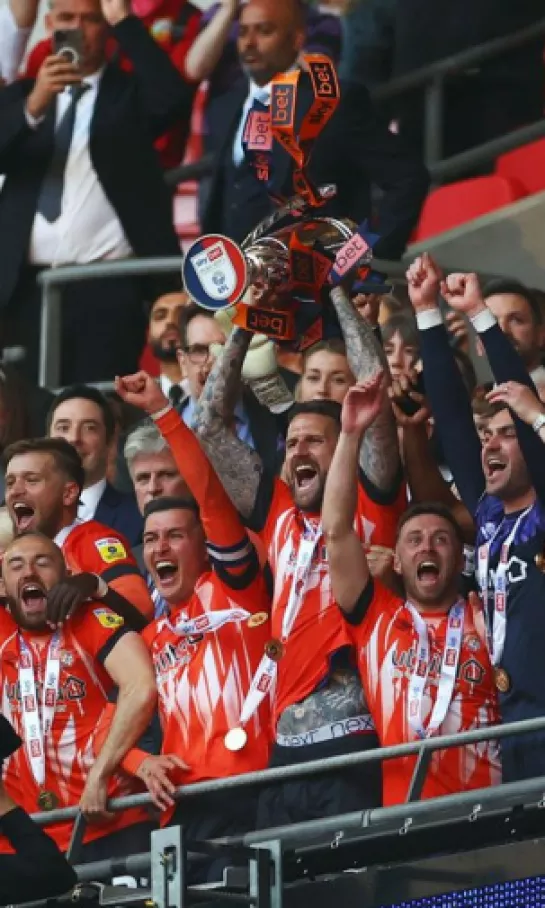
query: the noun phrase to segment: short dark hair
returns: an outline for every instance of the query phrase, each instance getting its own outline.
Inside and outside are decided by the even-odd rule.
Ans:
[[[401,312],[390,316],[380,327],[383,343],[389,342],[395,333],[399,332],[404,343],[413,346],[419,351],[419,339],[416,321],[412,316],[405,312]]]
[[[80,455],[72,445],[62,438],[46,438],[27,439],[16,442],[8,447],[3,454],[3,463],[6,468],[11,460],[16,456],[28,454],[48,454],[52,456],[57,469],[62,472],[71,480],[76,483],[80,492],[83,488],[85,479],[84,471]]]
[[[461,527],[454,517],[450,508],[440,502],[431,502],[425,502],[413,503],[407,508],[399,519],[397,527],[396,540],[398,540],[402,531],[404,526],[411,520],[420,516],[429,515],[433,515],[444,519],[452,528],[462,548],[464,544],[464,539]]]
[[[52,403],[46,418],[46,429],[48,433],[50,432],[54,417],[56,411],[60,405],[69,400],[80,398],[94,403],[101,410],[104,424],[107,442],[110,442],[115,433],[116,423],[114,413],[110,404],[106,397],[97,388],[83,384],[74,384],[63,389],[55,398]]]
[[[504,278],[498,278],[490,281],[486,284],[483,290],[483,297],[485,300],[494,295],[507,294],[517,295],[525,299],[529,306],[535,323],[539,325],[543,323],[542,313],[539,301],[533,291],[520,282],[514,279]]]
[[[197,518],[200,519],[200,514],[198,505],[193,499],[182,497],[166,496],[154,499],[148,502],[144,507],[143,516],[144,522],[152,514],[173,510],[188,510],[194,513]]]
[[[332,419],[340,430],[342,406],[337,401],[329,400],[321,400],[317,399],[294,404],[288,415],[288,427],[297,416],[306,414],[324,416]]]
[[[187,350],[188,344],[188,340],[187,333],[189,324],[195,317],[200,315],[210,319],[214,319],[214,313],[210,310],[205,309],[201,307],[194,302],[191,302],[182,308],[179,319],[179,326],[182,350]]]

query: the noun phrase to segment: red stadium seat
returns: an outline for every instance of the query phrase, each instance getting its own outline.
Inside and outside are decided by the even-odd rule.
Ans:
[[[498,158],[496,164],[496,173],[504,178],[517,180],[523,187],[527,194],[533,194],[545,190],[545,138],[544,138],[508,152]]]
[[[526,194],[523,188],[516,181],[495,175],[464,180],[441,187],[432,191],[425,201],[413,241],[417,242],[458,226],[511,203],[521,198]]]

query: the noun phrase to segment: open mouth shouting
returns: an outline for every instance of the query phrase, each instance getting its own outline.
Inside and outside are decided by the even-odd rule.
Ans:
[[[14,501],[11,506],[12,517],[15,524],[15,529],[18,534],[22,533],[33,528],[33,523],[35,515],[35,511],[34,507],[23,501]]]
[[[167,591],[176,586],[178,579],[178,566],[174,561],[167,559],[159,559],[154,562],[154,569],[161,588]]]
[[[291,471],[294,498],[304,503],[314,501],[319,495],[321,484],[321,478],[319,470],[315,462],[309,458],[298,459],[292,466]]]
[[[423,587],[428,588],[433,588],[437,583],[440,577],[440,566],[434,559],[426,558],[421,561],[417,566],[416,573],[417,582]]]
[[[47,591],[43,585],[37,581],[26,581],[19,587],[19,599],[26,615],[41,615],[45,613],[47,609]]]
[[[497,455],[490,455],[485,458],[484,465],[485,479],[489,482],[495,483],[503,477],[507,468],[507,461],[503,458]]]

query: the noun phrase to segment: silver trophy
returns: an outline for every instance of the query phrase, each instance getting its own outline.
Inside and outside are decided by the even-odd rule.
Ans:
[[[235,305],[245,298],[248,289],[252,288],[252,308],[262,305],[272,307],[278,315],[289,310],[294,302],[312,299],[317,302],[326,279],[331,283],[339,282],[345,274],[358,266],[365,266],[372,260],[372,249],[358,230],[356,223],[347,218],[319,217],[316,207],[310,208],[301,197],[296,195],[260,223],[246,238],[241,245],[219,234],[208,234],[196,241],[187,252],[183,266],[184,285],[191,297],[203,308],[216,311]],[[335,186],[323,186],[319,191],[325,202],[335,195]],[[266,317],[261,309],[260,330],[269,333],[263,326]]]

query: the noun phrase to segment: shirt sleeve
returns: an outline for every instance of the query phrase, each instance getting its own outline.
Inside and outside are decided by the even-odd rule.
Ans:
[[[132,630],[126,626],[123,618],[108,608],[98,602],[92,602],[86,608],[75,615],[73,620],[79,623],[79,629],[74,628],[87,653],[102,665],[121,637]]]
[[[193,432],[188,428],[175,410],[171,409],[157,420],[157,425],[169,444],[180,473],[198,504],[209,556],[212,566],[222,581],[237,589],[245,588],[254,580],[259,570],[259,560],[237,511]]]
[[[392,613],[402,606],[402,600],[375,579],[371,578],[360,595],[353,611],[349,614],[344,615],[345,619],[351,628],[351,635],[359,646],[366,646],[379,618],[386,613]]]
[[[473,516],[485,487],[485,482],[481,462],[481,444],[475,428],[471,404],[453,353],[445,326],[441,323],[429,328],[419,327],[419,337],[424,370],[425,392],[430,402],[437,430],[447,462],[464,503]]]
[[[28,28],[22,29],[17,26],[8,2],[4,2],[0,7],[0,77],[8,83],[14,80],[23,58],[27,42],[32,30]]]

